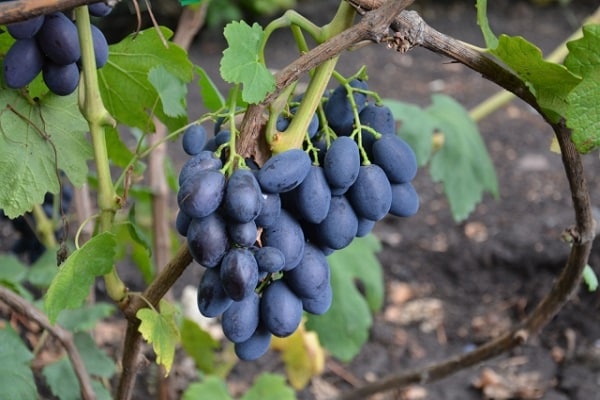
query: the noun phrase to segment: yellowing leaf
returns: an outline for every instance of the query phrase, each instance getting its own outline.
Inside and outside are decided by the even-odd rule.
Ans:
[[[160,306],[160,313],[153,309],[145,308],[138,311],[136,315],[141,321],[139,330],[142,335],[152,346],[157,358],[157,363],[162,364],[166,371],[167,376],[173,364],[176,344],[179,342],[179,331],[176,324],[175,317],[176,310],[172,305],[161,299]]]

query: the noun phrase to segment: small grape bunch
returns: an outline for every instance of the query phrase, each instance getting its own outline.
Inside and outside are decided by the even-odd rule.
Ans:
[[[80,74],[80,64],[81,53],[79,39],[76,25],[62,11],[46,15],[42,15],[23,21],[7,25],[8,33],[16,40],[5,55],[3,66],[4,81],[9,88],[17,89],[25,87],[41,73],[44,81],[49,90],[58,95],[64,96],[72,93],[77,88]],[[96,26],[92,25],[91,29],[97,69],[104,66],[108,58],[108,44],[104,35]],[[106,16],[113,9],[104,3],[96,3],[89,6],[89,13],[94,16]]]

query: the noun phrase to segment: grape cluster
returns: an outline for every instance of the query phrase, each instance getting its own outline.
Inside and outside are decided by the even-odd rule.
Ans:
[[[323,107],[328,129],[319,129],[319,119],[315,117],[308,128],[304,149],[291,149],[274,155],[259,168],[247,161],[248,168],[237,168],[227,178],[223,172],[223,160],[214,151],[227,146],[230,134],[218,120],[215,137],[208,141],[205,129],[199,125],[191,125],[183,134],[183,148],[191,157],[180,171],[176,227],[179,233],[187,237],[188,247],[195,261],[206,267],[198,288],[198,307],[205,317],[221,317],[224,335],[235,344],[236,355],[245,360],[256,359],[267,351],[272,336],[285,337],[297,330],[303,311],[321,315],[329,309],[332,299],[329,268],[326,256],[349,245],[354,237],[368,235],[376,222],[386,215],[409,216],[417,212],[419,201],[411,182],[417,171],[415,155],[407,143],[395,135],[395,122],[389,108],[367,101],[365,82],[356,80],[351,82],[352,100],[343,84],[332,92]],[[295,113],[292,107],[288,116],[281,116],[277,122],[277,130],[284,131]],[[355,121],[354,109],[358,112],[359,121]]]
[[[4,80],[9,88],[18,89],[26,86],[41,73],[46,86],[54,93],[62,96],[70,94],[77,88],[80,74],[80,64],[81,53],[77,29],[76,25],[63,12],[58,12],[48,15],[42,15],[23,21],[7,25],[8,32],[16,40],[5,55],[3,66]],[[96,66],[100,68],[108,61],[108,44],[104,35],[96,26],[92,25],[91,30],[96,62]],[[89,13],[94,16],[105,16],[113,9],[104,3],[96,3],[89,6]]]

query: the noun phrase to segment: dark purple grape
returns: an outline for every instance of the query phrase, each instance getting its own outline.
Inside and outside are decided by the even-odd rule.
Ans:
[[[222,145],[228,143],[230,140],[231,134],[229,130],[223,130],[216,134],[215,137],[215,143],[217,148]]]
[[[278,248],[285,256],[285,263],[284,270],[291,270],[299,264],[302,258],[304,249],[304,244],[305,240],[302,228],[294,218],[286,210],[281,210],[280,216],[273,225],[267,228],[263,229],[262,238],[262,245]]]
[[[269,246],[261,247],[254,251],[254,256],[256,260],[258,266],[259,272],[273,273],[278,272],[282,270],[285,264],[285,257],[283,253],[277,248]]]
[[[324,290],[324,287],[329,285],[330,274],[329,267],[327,260],[323,252],[311,243],[306,243],[302,260],[297,267],[284,273],[284,280],[290,289],[300,298],[305,297],[312,298],[318,296],[319,293]]]
[[[327,312],[331,305],[333,297],[332,289],[330,283],[329,285],[324,286],[320,292],[316,296],[312,298],[301,298],[303,309],[307,312],[317,315],[321,315]]]
[[[206,144],[207,139],[207,135],[206,130],[202,125],[193,124],[186,128],[183,134],[182,139],[182,145],[183,149],[188,155],[193,156],[197,155],[201,152]]]
[[[104,66],[108,60],[109,52],[108,44],[105,36],[103,32],[99,28],[94,25],[91,25],[91,29],[93,45],[94,49],[95,59],[96,68],[100,68]]]
[[[376,221],[371,220],[364,218],[358,218],[358,227],[356,235],[356,237],[363,237],[370,233],[374,227],[376,222]]]
[[[259,326],[249,339],[243,342],[235,343],[234,348],[236,354],[241,360],[250,361],[256,360],[266,353],[270,345],[272,336],[268,329],[259,323]]]
[[[228,180],[223,201],[223,209],[227,218],[240,223],[244,223],[252,221],[258,216],[262,208],[263,197],[260,187],[254,175],[250,170],[244,169],[237,169],[232,174]]]
[[[385,135],[395,135],[396,125],[393,115],[389,107],[375,104],[369,104],[363,109],[359,115],[359,118],[362,125],[365,125],[370,127],[380,134]],[[364,129],[362,131],[362,146],[369,151],[375,141],[375,136],[370,132]]]
[[[329,211],[327,216],[320,224],[316,225],[317,233],[320,244],[336,250],[341,249],[349,245],[356,235],[358,228],[358,219],[349,201],[343,196],[332,196]]]
[[[392,200],[390,214],[401,217],[407,217],[416,214],[419,208],[419,198],[417,193],[411,183],[403,183],[399,184],[391,184],[392,192]]]
[[[6,27],[9,33],[13,38],[18,39],[28,39],[33,38],[40,29],[44,21],[44,14],[27,20],[22,21],[9,24]]]
[[[258,281],[258,267],[253,254],[250,250],[241,248],[233,248],[224,257],[221,263],[220,269],[222,285],[226,293],[235,301],[240,301],[254,292]]]
[[[300,149],[292,149],[278,154],[267,160],[258,173],[257,178],[261,188],[268,193],[281,193],[289,191],[298,186],[304,179],[310,170],[311,164],[311,160],[307,153]]]
[[[36,37],[43,53],[54,62],[60,65],[64,65],[74,63],[78,61],[81,55],[80,47],[77,29],[74,23],[62,13],[58,12],[46,16],[42,26]]]
[[[352,105],[348,97],[348,93],[345,86],[340,85],[334,90],[325,104],[324,108],[325,116],[330,127],[339,135],[347,136],[351,134],[354,126],[354,115]],[[360,113],[367,103],[367,96],[363,93],[355,91],[354,90],[352,94],[357,107],[357,112]],[[367,90],[368,86],[365,81],[357,80],[350,81],[350,86],[354,88]]]
[[[74,92],[78,85],[79,81],[80,73],[76,63],[73,63],[65,65],[59,65],[47,60],[44,65],[42,70],[42,74],[44,81],[50,90],[57,95],[64,96],[68,95]]]
[[[193,218],[187,232],[187,241],[190,252],[195,261],[204,266],[210,268],[218,266],[230,247],[229,240],[226,231],[225,221],[216,213],[214,213],[202,218]]]
[[[191,178],[184,180],[178,192],[177,197],[179,208],[189,216],[193,218],[202,218],[214,212],[220,205],[223,198],[226,181],[225,177],[220,171],[210,170],[201,170]]]
[[[103,2],[97,2],[99,3],[89,4],[88,6],[89,14],[95,17],[104,17],[108,15],[112,12],[113,8],[107,4]]]
[[[256,224],[261,227],[266,228],[271,226],[275,223],[281,212],[281,199],[279,194],[273,193],[262,193],[263,202],[261,211],[255,220]]]
[[[221,168],[222,164],[221,160],[216,157],[213,152],[209,151],[203,151],[189,159],[183,166],[180,172],[179,177],[179,185],[182,185],[184,181],[188,178],[193,177],[199,172],[203,170],[217,170]]]
[[[329,204],[331,200],[331,191],[322,168],[318,166],[312,165],[310,170],[306,177],[301,184],[290,193],[295,198],[295,209],[301,218],[311,223],[320,223],[326,216],[329,209]]]
[[[238,246],[245,247],[251,247],[256,241],[258,233],[257,227],[254,221],[250,221],[246,223],[237,223],[229,221],[227,224],[227,230],[230,238],[233,243]]]
[[[360,166],[360,156],[358,147],[355,141],[349,137],[342,136],[333,141],[330,146],[325,155],[323,166],[324,172],[328,182],[332,190],[332,194],[343,194],[354,182],[357,178]]]
[[[280,337],[286,337],[290,335],[297,329],[302,317],[302,302],[289,288],[281,279],[273,282],[265,289],[260,302],[260,313],[261,319],[267,329],[274,335]]]
[[[184,237],[187,236],[187,232],[189,228],[189,226],[191,222],[191,218],[183,212],[180,209],[177,214],[175,224],[177,232]]]
[[[35,39],[22,39],[15,42],[10,48],[6,54],[3,63],[4,79],[8,87],[14,89],[23,87],[30,83],[41,71],[44,63],[44,57]]]
[[[212,268],[210,269],[205,269],[199,284],[197,296],[197,299],[199,310],[204,317],[213,318],[219,316],[234,302],[224,291],[220,277],[220,273],[218,268]]]
[[[380,220],[387,214],[390,209],[392,200],[392,193],[390,184],[384,171],[378,165],[373,164],[365,166],[361,166],[358,177],[355,182],[348,191],[347,196],[357,216],[376,221]]]
[[[258,327],[260,316],[260,298],[256,293],[252,293],[239,302],[235,302],[222,314],[222,324],[223,332],[228,339],[235,343],[241,343],[249,340]]]
[[[374,143],[372,149],[373,157],[372,161],[381,167],[385,172],[390,182],[395,183],[404,183],[409,182],[416,176],[417,170],[417,163],[415,154],[411,147],[402,139],[395,135],[384,135]]]

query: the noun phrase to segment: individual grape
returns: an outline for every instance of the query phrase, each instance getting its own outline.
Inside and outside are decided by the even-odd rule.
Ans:
[[[208,139],[205,146],[203,150],[205,151],[214,152],[216,151],[218,146],[216,145],[216,141],[215,137],[211,137],[213,138]]]
[[[382,219],[390,210],[392,199],[392,193],[390,184],[384,171],[377,164],[369,164],[371,165],[361,166],[358,177],[355,182],[348,191],[347,196],[352,206],[358,217],[363,217],[375,221]]]
[[[395,135],[396,125],[393,115],[389,107],[375,104],[369,104],[363,109],[359,115],[359,117],[361,124],[371,127],[378,133],[382,135]],[[362,131],[362,144],[369,152],[375,140],[375,136],[370,132],[364,129]]]
[[[74,63],[79,60],[81,53],[77,29],[74,23],[62,13],[58,12],[46,16],[44,23],[36,36],[42,52],[56,64],[63,65]]]
[[[35,17],[22,21],[9,24],[6,27],[9,33],[13,38],[18,39],[29,39],[34,37],[40,29],[43,24],[44,20],[44,14],[39,16]]]
[[[365,218],[359,217],[358,220],[358,227],[356,235],[356,237],[363,237],[370,233],[373,229],[375,225],[376,221],[370,220]]]
[[[264,246],[259,248],[254,252],[254,256],[256,260],[258,266],[259,272],[273,273],[281,271],[284,267],[285,263],[285,257],[283,253],[277,248],[270,246]]]
[[[191,218],[183,212],[179,210],[176,216],[175,226],[178,233],[183,236],[187,236],[187,232],[189,228],[189,226],[191,222]]]
[[[373,157],[372,161],[381,167],[385,172],[390,182],[395,183],[404,183],[409,182],[416,176],[417,170],[417,163],[415,154],[411,147],[402,139],[395,135],[384,135],[374,143],[372,149]]]
[[[207,135],[206,130],[202,125],[193,124],[186,128],[183,134],[182,139],[182,146],[184,151],[190,156],[194,156],[200,153],[203,149],[206,144],[207,139]]]
[[[267,160],[258,173],[257,178],[261,188],[266,192],[271,193],[281,193],[289,191],[298,186],[304,179],[310,170],[311,164],[311,160],[307,153],[300,149],[291,149],[274,156]]]
[[[222,145],[228,143],[230,140],[231,134],[229,130],[223,130],[216,134],[215,137],[215,144],[217,148]]]
[[[180,172],[179,177],[179,185],[182,185],[184,181],[191,177],[193,177],[199,172],[203,170],[217,170],[222,167],[222,163],[220,159],[215,156],[213,152],[209,151],[203,151],[189,159],[183,166]]]
[[[28,84],[41,72],[44,61],[44,57],[35,39],[22,39],[16,41],[7,52],[4,59],[3,64],[4,79],[8,87],[15,89],[24,87]]]
[[[105,36],[103,32],[99,28],[94,25],[91,25],[91,29],[92,37],[95,59],[96,68],[100,68],[104,66],[108,60],[109,50],[107,41]]]
[[[209,318],[217,317],[229,308],[233,301],[224,291],[220,277],[220,272],[218,268],[208,268],[210,269],[205,269],[199,284],[197,296],[198,308],[202,315]]]
[[[192,179],[186,179],[182,184],[178,192],[177,197],[179,208],[189,216],[193,218],[202,218],[214,212],[220,205],[223,198],[226,181],[225,177],[220,171],[210,170],[203,170],[196,173]]]
[[[417,193],[411,183],[407,182],[408,183],[394,184],[391,185],[392,191],[392,200],[390,214],[401,217],[406,217],[414,215],[418,211],[419,205],[419,198]]]
[[[241,248],[234,248],[225,254],[220,266],[220,274],[223,287],[226,293],[235,301],[240,301],[254,292],[258,281],[258,267],[254,256],[250,250]]]
[[[225,117],[221,116],[216,119],[213,132],[214,137],[215,136],[221,131],[221,128],[223,124],[225,121]]]
[[[230,238],[232,242],[239,246],[244,247],[249,247],[253,245],[256,241],[258,233],[257,227],[254,221],[250,221],[246,223],[237,223],[229,221],[227,224],[227,230]]]
[[[263,203],[261,211],[255,220],[256,224],[261,227],[266,228],[272,226],[277,220],[281,212],[281,199],[279,194],[273,193],[262,193]]]
[[[329,285],[330,273],[329,266],[326,258],[322,251],[310,243],[306,243],[302,260],[297,267],[284,273],[284,280],[290,289],[300,298],[306,297],[311,298],[316,297],[325,287]]]
[[[322,168],[318,166],[312,165],[308,174],[301,184],[291,192],[295,200],[295,209],[303,219],[311,223],[320,223],[326,216],[329,209],[329,204],[331,200],[331,191]]]
[[[273,225],[267,228],[264,228],[261,236],[263,245],[277,248],[285,255],[285,261],[284,270],[291,270],[299,264],[303,255],[305,238],[302,228],[294,218],[286,211],[282,209],[279,217]]]
[[[283,280],[276,280],[269,285],[264,291],[260,303],[260,311],[261,319],[267,329],[274,335],[280,337],[286,337],[290,335],[297,329],[302,317],[302,302],[290,289]]]
[[[330,146],[325,155],[323,166],[324,172],[328,182],[332,190],[332,194],[343,194],[354,182],[358,176],[360,165],[360,156],[358,147],[355,141],[349,137],[342,136],[333,141]]]
[[[236,354],[241,360],[250,361],[256,360],[266,353],[270,345],[272,336],[268,329],[266,328],[259,321],[259,325],[256,330],[248,340],[239,343],[235,343],[234,348]]]
[[[354,126],[354,117],[353,108],[351,103],[345,86],[341,85],[334,90],[325,104],[324,109],[325,116],[330,127],[339,135],[347,136],[351,134]],[[354,90],[352,94],[359,114],[366,105],[367,99],[366,94]],[[353,80],[348,84],[354,88],[366,90],[368,87],[367,83],[361,80]]]
[[[193,218],[187,232],[187,239],[188,247],[193,258],[200,264],[206,267],[210,268],[218,266],[230,247],[224,219],[215,212],[203,218]]]
[[[223,201],[223,209],[228,218],[239,223],[244,223],[252,221],[258,216],[261,210],[263,198],[260,187],[254,175],[250,170],[244,169],[237,169],[231,175],[227,183]]]
[[[64,65],[60,65],[47,60],[44,65],[42,71],[43,79],[49,89],[54,93],[61,96],[65,96],[74,92],[78,85],[80,76],[79,69],[75,63]]]
[[[319,244],[326,246],[335,250],[341,249],[349,245],[356,235],[358,228],[358,219],[351,205],[345,196],[332,196],[329,211],[327,216],[321,223],[316,226],[318,234]]]
[[[328,285],[324,286],[318,295],[312,298],[301,298],[302,305],[304,310],[309,313],[317,315],[321,315],[327,312],[331,306],[333,297],[332,287],[329,283]]]
[[[89,14],[95,17],[104,17],[108,15],[112,12],[113,8],[107,4],[103,2],[97,2],[99,3],[89,4],[88,6]]]
[[[258,327],[260,316],[260,297],[254,292],[240,301],[232,303],[222,316],[222,324],[223,332],[228,339],[235,343],[241,343],[249,340]]]

